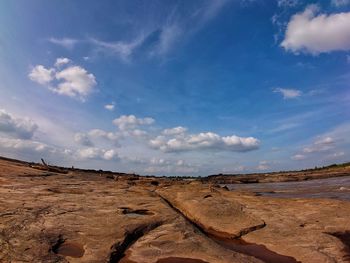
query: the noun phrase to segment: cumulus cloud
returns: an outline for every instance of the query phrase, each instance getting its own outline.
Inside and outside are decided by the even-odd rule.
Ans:
[[[55,67],[59,67],[63,65],[68,64],[70,61],[70,59],[66,58],[61,57],[63,58],[57,58],[55,63]]]
[[[113,120],[113,124],[116,125],[119,129],[123,131],[124,130],[134,129],[139,126],[144,125],[150,125],[154,123],[154,119],[148,117],[146,118],[138,118],[134,115],[123,115]]]
[[[165,152],[175,152],[188,151],[209,149],[214,150],[224,150],[240,152],[248,151],[253,150],[258,148],[260,143],[258,139],[251,137],[239,137],[234,135],[232,136],[222,137],[217,134],[210,132],[194,134],[182,136],[184,137],[169,138],[165,136],[158,136],[150,141],[150,146],[156,149],[159,149]]]
[[[274,90],[273,88],[273,92],[282,94],[284,99],[293,99],[301,96],[302,94],[302,92],[300,90],[294,89],[279,88],[275,88]]]
[[[94,147],[89,147],[91,148],[87,148],[81,149],[77,151],[78,157],[80,157],[82,159],[93,159],[111,160],[117,160],[119,159],[117,151],[116,151],[113,149],[111,149],[107,150]]]
[[[89,134],[89,136],[96,138],[103,138],[112,141],[116,142],[119,138],[120,140],[121,135],[115,132],[109,132],[99,129],[92,129],[94,130],[90,130],[88,134]]]
[[[99,129],[93,129],[88,132],[80,132],[75,134],[74,137],[74,141],[79,144],[79,145],[94,148],[92,147],[98,148],[96,147],[110,146],[112,142],[113,147],[120,147],[119,140],[124,136],[118,132],[110,132]]]
[[[337,7],[345,6],[349,4],[350,4],[350,0],[331,0],[331,4]]]
[[[50,83],[54,78],[54,76],[55,70],[51,68],[52,69],[48,69],[46,68],[42,65],[36,65],[28,75],[31,80],[43,85]]]
[[[74,137],[75,142],[76,142],[81,145],[86,146],[93,146],[93,144],[90,139],[87,135],[88,134],[82,133],[76,133]]]
[[[114,102],[110,104],[106,104],[104,107],[106,110],[113,111],[115,107],[115,103]]]
[[[92,92],[94,87],[96,84],[95,78],[93,74],[89,73],[83,68],[79,66],[71,66],[61,71],[56,73],[56,79],[61,81],[53,91],[59,94],[64,95],[71,97],[78,97],[82,99],[84,98]]]
[[[38,128],[38,125],[31,120],[27,118],[18,118],[9,113],[4,110],[0,110],[0,132],[10,135],[10,136],[22,139],[28,139],[32,138],[35,132]]]
[[[46,68],[42,65],[38,65],[34,67],[28,75],[31,80],[45,86],[52,91],[58,94],[80,99],[83,100],[90,94],[92,93],[96,84],[95,76],[93,74],[89,73],[83,68],[79,66],[68,66],[62,69],[60,67],[70,62],[69,58],[57,58],[54,68]]]
[[[161,158],[151,158],[148,162],[149,166],[145,168],[145,172],[150,173],[165,173],[170,174],[174,173],[179,174],[186,174],[197,173],[199,170],[198,166],[191,164],[188,163],[183,160],[172,160]]]
[[[28,139],[6,138],[0,137],[0,151],[4,154],[8,155],[12,155],[16,158],[30,158],[30,160],[37,161],[41,158],[49,159],[54,160],[55,163],[60,163],[64,159],[68,157],[70,160],[73,156],[72,153],[73,153],[70,149],[60,148],[46,143]]]
[[[176,127],[167,129],[164,129],[162,132],[162,134],[167,135],[177,135],[184,134],[187,130],[187,128],[180,126]]]
[[[33,152],[46,152],[48,151],[55,152],[54,148],[51,147],[44,143],[28,140],[22,139],[4,138],[0,138],[1,149],[2,148],[7,148],[11,149],[18,150]]]
[[[347,12],[327,15],[325,14],[318,14],[320,8],[316,5],[309,5],[303,12],[295,14],[288,23],[284,39],[281,44],[284,49],[295,53],[302,52],[314,54],[314,55],[325,52],[338,51],[346,51],[350,50],[350,12]]]

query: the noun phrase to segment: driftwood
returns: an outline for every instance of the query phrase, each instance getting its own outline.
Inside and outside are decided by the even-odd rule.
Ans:
[[[56,173],[62,173],[67,174],[68,172],[69,171],[60,168],[51,166],[46,163],[42,157],[41,160],[42,164],[38,164],[30,165],[30,167],[36,169],[41,170],[48,171]]]
[[[46,163],[42,157],[41,160],[43,164],[45,167],[49,167]]]

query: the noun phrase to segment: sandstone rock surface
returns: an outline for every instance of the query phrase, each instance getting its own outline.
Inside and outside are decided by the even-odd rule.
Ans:
[[[195,180],[189,181],[115,174],[71,169],[66,174],[34,169],[24,162],[15,162],[8,160],[0,160],[0,262],[120,262],[157,263],[186,262],[190,263],[255,262],[347,262],[349,258],[350,202],[322,199],[283,199],[260,197],[247,193],[231,192]]]

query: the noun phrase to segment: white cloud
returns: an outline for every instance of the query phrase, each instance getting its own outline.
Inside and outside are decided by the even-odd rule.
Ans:
[[[103,153],[103,159],[108,160],[117,160],[118,158],[118,154],[116,150],[112,149],[110,150],[108,150]]]
[[[274,90],[273,88],[273,92],[282,94],[284,99],[293,99],[301,96],[302,94],[302,92],[300,90],[294,89],[279,88],[275,88]]]
[[[350,2],[350,0],[331,0],[331,4],[337,7],[345,6],[349,4]]]
[[[54,44],[61,46],[65,48],[70,49],[74,48],[74,47],[79,41],[80,40],[69,38],[49,38],[48,41]]]
[[[151,158],[150,160],[150,164],[155,165],[163,166],[165,165],[169,165],[171,162],[162,158]]]
[[[80,145],[85,146],[92,148],[96,148],[100,147],[101,148],[104,146],[111,146],[111,142],[114,147],[120,147],[120,143],[119,142],[123,137],[122,133],[116,132],[109,132],[99,129],[93,129],[88,132],[87,133],[83,132],[76,133],[74,136],[74,141]]]
[[[66,58],[61,57],[63,58],[57,58],[55,63],[55,67],[59,67],[63,65],[68,64],[70,61],[70,59]]]
[[[328,160],[346,161],[346,156],[350,157],[349,156],[349,150],[350,142],[349,138],[350,130],[350,123],[345,123],[338,126],[325,133],[314,138],[312,142],[304,146],[296,156],[303,156],[302,160],[307,158],[318,162]]]
[[[149,166],[145,168],[145,172],[150,173],[165,173],[170,174],[174,173],[179,174],[188,174],[195,173],[199,171],[198,166],[187,163],[183,160],[170,160],[162,158],[152,158],[148,161]]]
[[[19,151],[23,151],[31,153],[35,152],[40,153],[48,152],[49,151],[53,152],[57,151],[53,148],[44,143],[23,139],[2,138],[0,138],[0,147],[14,150]]]
[[[116,142],[115,143],[120,139],[121,135],[117,133],[113,132],[107,132],[103,130],[99,129],[94,129],[88,132],[89,136],[96,138],[103,138],[112,141]]]
[[[103,107],[106,109],[110,111],[113,111],[115,108],[115,103],[114,102],[110,104],[107,104]]]
[[[123,133],[124,136],[130,136],[138,138],[145,137],[148,133],[146,131],[138,129],[133,129],[135,130],[131,130],[126,133]]]
[[[210,132],[205,132],[207,133],[202,133],[183,136],[184,137],[169,138],[162,136],[158,136],[154,139],[150,140],[150,146],[156,149],[159,149],[165,152],[169,152],[201,150],[207,149],[216,150],[224,150],[241,152],[246,151],[253,150],[258,148],[260,143],[258,139],[251,137],[240,137],[233,135],[234,136],[221,137],[217,134]]]
[[[150,118],[138,118],[134,115],[123,115],[113,120],[113,124],[117,126],[119,129],[123,131],[124,130],[134,129],[139,126],[142,125],[150,125],[154,123],[154,119]]]
[[[53,68],[48,69],[46,68],[42,65],[36,65],[28,75],[31,80],[36,82],[42,85],[48,84],[49,83],[54,79],[54,75],[55,71]]]
[[[297,160],[297,161],[306,159],[306,156],[301,154],[297,154],[291,157],[292,160]]]
[[[12,115],[4,110],[0,110],[0,132],[10,135],[17,138],[24,139],[28,139],[32,138],[35,132],[38,128],[38,125],[31,120],[27,118],[18,118]]]
[[[334,139],[328,136],[329,137],[323,137],[319,138],[310,145],[306,147],[303,148],[303,152],[305,153],[309,153],[322,152],[328,151],[334,148],[335,147],[335,143]]]
[[[181,126],[177,126],[179,127],[176,127],[168,129],[164,129],[162,132],[162,134],[167,135],[179,135],[184,134],[187,130],[187,128]]]
[[[91,148],[87,148],[81,149],[77,151],[78,157],[80,157],[82,159],[93,159],[97,160],[101,159],[110,161],[111,160],[118,160],[119,158],[117,152],[113,149],[107,150],[94,147],[89,147]]]
[[[23,139],[6,138],[0,137],[0,151],[4,154],[12,156],[15,158],[25,158],[33,161],[34,160],[39,161],[41,157],[46,159],[44,160],[52,160],[56,163],[60,163],[64,159],[68,157],[71,161],[72,155],[72,151],[68,149],[60,148],[41,142],[33,140]]]
[[[336,152],[331,154],[326,157],[329,159],[337,159],[341,157],[345,156],[345,152],[341,151],[340,152]]]
[[[315,141],[314,144],[317,145],[324,145],[333,144],[335,142],[334,139],[328,136],[326,137],[320,138]]]
[[[267,161],[260,161],[258,167],[257,165],[256,170],[263,171],[265,171],[271,168],[270,165],[271,164]]]
[[[93,89],[96,84],[95,78],[93,74],[87,72],[85,69],[78,66],[71,66],[61,71],[56,73],[56,79],[61,81],[53,91],[59,94],[64,95],[71,97],[78,97],[83,99],[91,93],[92,93]]]
[[[74,137],[75,142],[76,142],[81,145],[86,146],[93,146],[93,144],[88,136],[84,133],[76,133]]]
[[[70,60],[66,58],[57,58],[55,65],[56,68],[52,68],[48,69],[41,65],[35,66],[30,73],[29,76],[30,79],[42,85],[47,85],[47,88],[54,92],[58,94],[81,99],[83,102],[87,96],[92,93],[96,84],[95,76],[93,74],[89,73],[83,68],[79,66],[70,66],[60,69],[57,67],[67,64]],[[55,79],[58,83],[54,83]]]
[[[285,33],[285,37],[281,45],[285,49],[295,53],[302,52],[314,54],[339,50],[340,51],[345,51],[350,50],[350,12],[345,13],[329,14],[331,15],[321,14],[317,15],[319,8],[317,5],[309,5],[302,13],[298,13],[293,16],[289,22]]]

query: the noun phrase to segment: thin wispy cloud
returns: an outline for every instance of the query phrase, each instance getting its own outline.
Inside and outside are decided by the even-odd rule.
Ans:
[[[62,37],[64,38],[56,38],[52,37],[47,40],[52,43],[63,47],[68,49],[72,49],[82,40],[77,39]]]
[[[290,7],[294,7],[300,4],[300,0],[278,0],[277,3],[279,7],[289,8]]]
[[[340,7],[345,6],[350,4],[350,0],[331,0],[331,4],[337,7]]]
[[[118,41],[116,42],[109,42],[100,40],[93,38],[89,39],[89,43],[93,44],[97,49],[98,51],[114,55],[125,61],[128,61],[132,55],[135,49],[140,46],[143,42],[144,40],[144,36],[141,36],[129,42]]]
[[[204,1],[203,4],[196,9],[193,16],[188,16],[185,14],[181,13],[175,8],[167,15],[165,21],[156,21],[152,27],[140,25],[140,29],[134,33],[134,38],[128,40],[108,41],[96,37],[92,37],[84,39],[77,39],[64,37],[62,38],[51,37],[47,41],[71,50],[79,44],[89,45],[94,50],[98,53],[106,54],[111,56],[115,56],[125,62],[130,62],[133,56],[138,49],[144,48],[150,57],[167,55],[181,39],[195,32],[211,20],[216,17],[219,13],[229,1],[227,0],[219,0],[217,1]],[[148,44],[146,42],[157,32],[158,36],[156,42],[149,46],[143,47]]]

